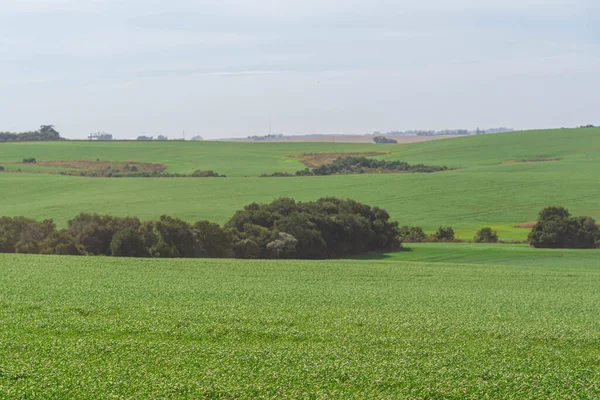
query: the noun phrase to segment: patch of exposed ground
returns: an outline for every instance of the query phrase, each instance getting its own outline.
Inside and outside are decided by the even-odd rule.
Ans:
[[[503,164],[509,164],[524,163],[545,162],[551,162],[563,160],[560,158],[541,158],[539,159],[533,159],[513,160],[507,161],[500,163]]]
[[[536,224],[536,222],[526,222],[513,226],[516,228],[529,229],[533,228]]]
[[[339,158],[352,157],[367,157],[391,154],[390,152],[349,152],[345,153],[342,152],[338,153],[314,153],[292,154],[287,155],[287,157],[296,158],[305,165],[310,168],[316,168],[325,165],[329,165],[333,163],[333,161]]]
[[[132,176],[142,174],[158,174],[162,173],[167,169],[167,165],[155,163],[145,163],[133,161],[119,162],[92,160],[58,160],[56,161],[38,161],[34,164],[14,163],[10,165],[26,165],[29,167],[50,167],[56,169],[31,169],[20,171],[24,172],[54,174],[81,176],[89,176],[108,177],[116,175],[121,176]]]

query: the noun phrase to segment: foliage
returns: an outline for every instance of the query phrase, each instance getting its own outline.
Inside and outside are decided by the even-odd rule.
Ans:
[[[223,175],[219,175],[219,174],[211,170],[205,171],[200,170],[196,170],[190,175],[193,177],[227,177]]]
[[[137,218],[82,213],[69,222],[67,230],[56,232],[53,221],[38,222],[23,218],[3,218],[0,222],[0,252],[12,253],[16,252],[54,254],[72,254],[132,257],[189,258],[225,258],[234,256],[240,258],[339,258],[369,253],[395,250],[399,248],[397,224],[389,221],[389,214],[383,209],[368,206],[355,201],[332,198],[324,198],[314,202],[301,203],[288,198],[281,198],[269,204],[251,204],[235,214],[225,228],[208,221],[199,221],[192,225],[180,219],[162,215],[159,220],[142,222]]]
[[[112,237],[110,245],[111,255],[118,257],[149,257],[149,250],[144,246],[144,242],[138,231],[131,228],[125,228],[116,232]]]
[[[25,158],[21,161],[25,164],[36,164],[37,162],[36,158]]]
[[[381,144],[396,144],[398,143],[397,140],[389,138],[382,136],[377,136],[373,138],[374,143]]]
[[[590,217],[573,217],[566,208],[559,206],[545,207],[540,213],[536,224],[532,229],[528,238],[530,244],[537,248],[595,248],[600,237],[600,232],[595,220]]]
[[[399,239],[402,243],[406,242],[407,243],[416,243],[426,241],[427,236],[421,227],[403,226],[399,228],[399,236],[398,234]]]
[[[296,172],[294,176],[322,176],[342,174],[358,174],[373,173],[396,172],[412,172],[429,173],[449,170],[446,166],[428,166],[421,164],[411,165],[402,161],[391,161],[371,159],[364,157],[342,157],[336,159],[330,164],[314,168],[311,170],[307,168]],[[262,177],[288,177],[292,174],[281,172],[277,172],[272,174],[263,174]]]
[[[50,125],[42,125],[38,131],[20,133],[0,132],[0,142],[15,142],[38,141],[54,141],[63,140],[60,136],[59,132],[55,130],[54,126]]]
[[[474,238],[474,242],[479,243],[497,243],[498,241],[498,236],[496,231],[492,230],[492,228],[488,227],[484,227],[479,230],[476,234]]]
[[[55,226],[53,220],[45,220],[41,222],[37,222],[31,219],[20,217],[11,218],[7,217],[0,217],[0,253],[22,253],[35,254],[39,252],[39,245],[55,230]]]
[[[400,248],[400,243],[397,238],[397,223],[389,221],[389,214],[384,210],[359,203],[353,200],[345,200],[334,198],[322,198],[315,202],[298,202],[289,198],[280,198],[268,204],[250,204],[236,214],[225,226],[237,230],[237,235],[234,242],[234,253],[239,256],[235,249],[245,255],[250,247],[260,258],[271,258],[275,257],[288,258],[295,254],[293,258],[308,259],[346,257],[370,252],[392,250]],[[298,241],[294,241],[288,236],[281,236],[280,232],[290,235]]]
[[[436,241],[451,241],[455,240],[455,233],[453,228],[451,227],[444,227],[440,226],[432,236],[432,238]]]

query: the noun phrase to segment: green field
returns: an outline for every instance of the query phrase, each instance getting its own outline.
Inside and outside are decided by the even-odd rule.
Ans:
[[[402,251],[380,255],[366,257],[362,259],[411,262],[435,262],[473,264],[527,266],[536,266],[543,267],[554,266],[558,267],[567,265],[571,267],[600,267],[600,252],[593,250],[549,249],[535,249],[527,245],[487,244],[459,243],[410,243],[404,245],[405,249]]]
[[[443,398],[447,399],[512,398],[544,399],[600,397],[600,326],[598,322],[600,271],[598,263],[557,262],[529,266],[432,263],[393,261],[405,256],[400,252],[387,261],[310,261],[166,260],[0,255],[0,398],[109,398]],[[426,248],[416,245],[414,255]]]
[[[22,215],[38,219],[52,218],[62,226],[79,212],[94,212],[136,216],[147,219],[166,214],[190,220],[206,219],[223,223],[237,210],[251,202],[267,202],[281,196],[293,197],[299,200],[313,200],[325,196],[347,197],[385,208],[402,224],[419,225],[431,231],[441,225],[452,225],[462,238],[470,239],[480,227],[489,225],[498,230],[501,240],[523,240],[528,232],[513,225],[535,220],[539,210],[548,205],[564,205],[574,214],[600,218],[600,177],[600,128],[519,132],[477,136],[405,145],[340,144],[326,143],[106,142],[0,143],[0,163],[16,162],[26,157],[35,157],[41,160],[79,159],[167,163],[169,172],[188,173],[196,169],[211,169],[230,176],[224,179],[177,178],[88,178],[22,173],[0,173],[0,215]],[[286,155],[315,152],[360,152],[364,151],[391,152],[383,158],[433,165],[445,165],[458,169],[444,173],[364,175],[290,178],[258,178],[259,174],[280,171],[293,172],[304,167],[299,161]],[[561,159],[556,161],[501,164],[507,161]]]

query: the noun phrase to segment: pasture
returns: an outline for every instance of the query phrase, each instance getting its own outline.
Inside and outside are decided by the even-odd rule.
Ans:
[[[221,223],[227,221],[235,211],[252,202],[267,202],[282,196],[311,201],[324,196],[346,197],[385,208],[400,224],[419,225],[430,231],[441,225],[452,225],[462,239],[471,239],[478,228],[488,225],[496,229],[503,240],[524,240],[528,230],[514,227],[519,224],[535,220],[538,212],[547,205],[564,205],[575,215],[586,215],[599,218],[600,178],[596,171],[600,169],[600,128],[519,132],[477,136],[401,145],[310,143],[125,142],[0,143],[0,164],[17,162],[26,157],[34,157],[43,160],[96,160],[120,162],[131,161],[168,164],[167,172],[190,173],[196,169],[213,170],[229,177],[221,179],[201,178],[90,178],[16,172],[0,173],[0,215],[22,215],[38,219],[53,218],[61,227],[79,212],[94,212],[136,216],[147,219],[167,214],[190,221],[205,219]],[[259,178],[261,173],[292,172],[305,168],[301,162],[289,154],[387,151],[381,158],[406,161],[413,164],[446,165],[457,170],[430,174],[398,174],[276,178]]]
[[[272,261],[128,259],[0,255],[0,398],[92,398],[100,393],[107,398],[494,398],[597,398],[600,394],[598,305],[600,301],[598,264],[573,262],[578,256],[561,263],[526,265],[457,264],[398,261]]]

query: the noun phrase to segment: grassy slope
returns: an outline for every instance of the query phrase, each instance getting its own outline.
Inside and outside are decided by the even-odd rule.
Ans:
[[[218,398],[596,398],[600,396],[599,337],[598,315],[600,272],[598,265],[562,265],[525,267],[357,261],[301,262],[210,260],[140,260],[0,255],[0,398],[21,398],[43,393],[46,398],[90,398],[94,397],[137,398],[199,397]]]
[[[443,224],[452,224],[463,238],[470,238],[480,226],[491,225],[498,230],[502,239],[524,239],[528,231],[511,227],[515,224],[535,220],[537,212],[546,205],[557,204],[568,206],[573,213],[600,218],[600,184],[597,172],[600,167],[600,129],[565,130],[520,132],[479,136],[406,145],[386,145],[261,143],[90,143],[86,142],[52,143],[0,144],[0,161],[15,161],[28,156],[42,159],[79,158],[167,162],[173,172],[188,172],[196,168],[212,169],[235,177],[224,179],[103,179],[22,174],[0,174],[0,215],[25,215],[37,218],[55,218],[61,225],[80,211],[100,212],[149,218],[169,214],[190,220],[205,219],[224,222],[240,207],[254,201],[269,201],[282,195],[309,200],[328,195],[352,198],[384,207],[403,224],[420,225],[429,230]],[[430,164],[444,164],[464,169],[434,174],[400,174],[290,178],[246,178],[240,177],[279,170],[294,171],[303,167],[298,161],[284,156],[289,153],[374,150],[394,152],[386,157]],[[538,158],[563,158],[560,161],[500,165],[504,161]]]
[[[487,244],[453,243],[420,243],[416,244],[405,244],[406,250],[377,256],[366,257],[365,259],[412,262],[435,262],[473,264],[524,266],[538,266],[543,267],[568,265],[572,267],[600,267],[600,252],[593,250],[541,249],[535,249],[525,245]]]

